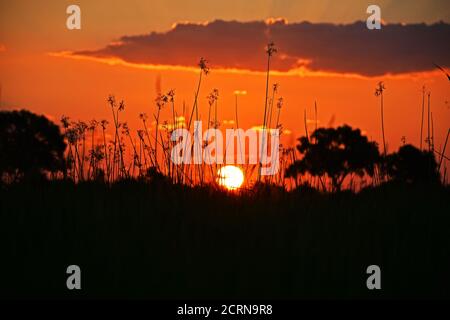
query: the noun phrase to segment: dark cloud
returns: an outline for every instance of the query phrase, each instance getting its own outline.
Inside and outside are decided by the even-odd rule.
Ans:
[[[158,64],[188,66],[195,66],[200,57],[206,57],[211,63],[213,67],[245,69],[255,71],[264,71],[266,66],[266,58],[264,54],[264,46],[270,41],[274,41],[279,52],[273,57],[272,70],[287,71],[303,66],[311,70],[344,73],[353,73],[368,76],[424,71],[433,69],[433,62],[446,66],[450,66],[450,25],[442,22],[431,25],[421,24],[391,24],[383,26],[381,30],[367,30],[365,22],[356,22],[352,24],[303,23],[288,23],[282,20],[267,22],[260,21],[252,22],[242,22],[217,20],[206,24],[197,24],[189,23],[179,24],[167,32],[133,36],[124,36],[117,42],[95,51],[78,51],[73,54],[103,58],[112,57],[122,59],[127,62],[142,64]]]

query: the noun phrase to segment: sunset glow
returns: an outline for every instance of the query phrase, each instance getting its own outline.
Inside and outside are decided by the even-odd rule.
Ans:
[[[244,176],[242,170],[235,166],[230,165],[223,167],[218,170],[218,183],[226,188],[230,190],[235,190],[240,188],[244,181]]]

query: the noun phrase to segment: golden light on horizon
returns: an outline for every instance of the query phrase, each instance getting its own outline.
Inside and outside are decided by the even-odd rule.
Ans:
[[[240,188],[244,181],[244,175],[241,169],[238,167],[232,165],[228,165],[224,167],[223,167],[218,170],[218,184],[230,190],[235,190],[239,188]]]

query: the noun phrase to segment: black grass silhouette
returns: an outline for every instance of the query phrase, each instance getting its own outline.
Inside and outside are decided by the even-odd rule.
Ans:
[[[450,75],[445,71],[447,70],[445,70],[440,66],[434,63],[433,63],[435,67],[439,69],[441,71],[446,75],[448,80],[450,81]]]

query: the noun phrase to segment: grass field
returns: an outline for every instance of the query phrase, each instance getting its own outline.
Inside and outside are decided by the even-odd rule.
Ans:
[[[266,189],[238,196],[210,188],[192,188],[162,183],[118,182],[111,186],[93,183],[74,184],[55,181],[36,185],[13,185],[0,191],[1,268],[3,277],[0,288],[2,297],[49,298],[87,297],[92,298],[293,298],[450,298],[450,189],[387,184],[355,194],[348,192],[324,194],[308,189],[287,192],[280,189]],[[66,267],[72,264],[80,265],[82,272],[82,291],[69,291],[66,287]],[[380,265],[382,290],[369,291],[366,286],[366,267],[373,264]]]

